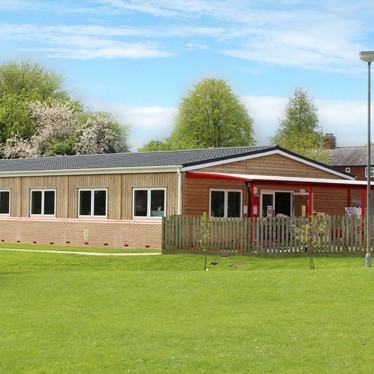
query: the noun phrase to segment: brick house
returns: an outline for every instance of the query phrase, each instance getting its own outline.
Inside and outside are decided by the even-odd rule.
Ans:
[[[228,217],[265,216],[283,214],[290,216],[309,214],[314,211],[337,215],[344,215],[344,207],[351,206],[353,202],[364,208],[365,184],[355,180],[352,175],[300,156],[277,146],[259,147],[215,148],[211,149],[53,157],[6,160],[0,160],[0,241],[7,243],[28,243],[104,247],[161,248],[162,217],[174,214],[198,215],[208,211],[210,216]]]
[[[329,160],[331,164],[336,170],[353,174],[358,180],[366,180],[367,176],[367,146],[355,146],[353,147],[341,147],[335,148],[328,150],[329,154]],[[371,179],[374,179],[374,168],[372,165],[371,170]],[[374,160],[374,153],[372,148],[371,151],[371,159]]]

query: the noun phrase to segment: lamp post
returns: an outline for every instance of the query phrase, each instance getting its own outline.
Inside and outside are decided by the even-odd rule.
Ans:
[[[363,51],[359,53],[360,60],[367,62],[368,66],[368,119],[367,132],[368,136],[367,143],[367,180],[366,203],[366,234],[367,238],[366,243],[365,267],[371,267],[371,221],[370,198],[370,193],[371,185],[370,187],[371,177],[371,62],[374,61],[374,51]]]

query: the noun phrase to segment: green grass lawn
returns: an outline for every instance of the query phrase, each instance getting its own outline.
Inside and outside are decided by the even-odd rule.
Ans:
[[[309,257],[270,258],[237,256],[233,257],[208,256],[208,262],[217,261],[217,266],[210,265],[208,273],[203,271],[204,257],[199,255],[169,255],[142,257],[94,257],[65,254],[6,252],[0,250],[0,373],[311,373],[371,373],[374,367],[374,332],[373,328],[374,296],[374,269],[364,268],[364,257],[317,257],[315,261],[316,269],[309,270]]]

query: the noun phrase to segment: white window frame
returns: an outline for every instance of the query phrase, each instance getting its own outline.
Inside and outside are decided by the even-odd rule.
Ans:
[[[243,213],[242,211],[243,205],[243,191],[239,189],[224,189],[212,188],[210,189],[209,190],[209,216],[212,217],[212,202],[211,200],[212,192],[224,192],[224,216],[219,218],[241,218]],[[228,217],[228,196],[229,192],[235,192],[240,193],[240,206],[239,210],[240,214],[239,217]]]
[[[56,198],[57,192],[56,194],[56,189],[52,189],[34,188],[35,189],[30,189],[30,217],[56,217]],[[44,213],[45,207],[45,193],[47,192],[54,192],[54,205],[53,209],[54,213],[52,214],[46,214]],[[32,198],[33,192],[41,192],[41,213],[39,214],[32,213],[32,208],[33,202]]]
[[[274,213],[275,207],[275,197],[276,193],[289,193],[291,199],[290,204],[290,208],[291,216],[294,216],[294,212],[295,206],[294,207],[295,201],[294,197],[295,193],[293,191],[289,190],[262,190],[260,196],[260,210],[259,215],[260,217],[266,217],[266,213],[265,216],[264,216],[263,205],[263,195],[272,195],[273,204],[272,205],[272,209]],[[306,193],[302,193],[303,196]]]
[[[351,172],[351,168],[350,167],[346,167],[345,170],[345,172],[350,173]]]
[[[162,187],[154,187],[150,188],[144,187],[135,187],[137,188],[133,188],[132,209],[132,215],[133,219],[157,219],[159,220],[166,215],[166,206],[167,202],[166,201],[167,199],[166,188]],[[136,216],[135,213],[135,195],[136,191],[146,191],[147,193],[147,215],[145,216]],[[152,216],[151,203],[151,192],[153,191],[163,191],[164,193],[164,208],[165,209],[160,211],[160,215],[156,215]]]
[[[7,192],[9,195],[9,200],[8,204],[9,210],[8,208],[8,213],[0,213],[0,217],[1,216],[5,217],[10,216],[11,204],[11,190],[2,189],[1,191],[0,189],[0,194],[4,193],[2,192]]]
[[[107,218],[108,206],[108,189],[106,188],[79,188],[78,191],[78,208],[77,215],[78,213],[78,218],[87,218],[98,219]],[[97,191],[105,191],[106,196],[105,197],[105,214],[103,215],[96,215],[94,214],[95,204],[94,193]],[[84,215],[80,214],[81,192],[85,192],[83,191],[87,191],[91,192],[91,201],[90,214]]]
[[[371,166],[370,169],[370,178],[374,178],[374,166]],[[367,178],[367,174],[368,176],[367,171],[368,169],[366,165],[365,170],[365,178]]]

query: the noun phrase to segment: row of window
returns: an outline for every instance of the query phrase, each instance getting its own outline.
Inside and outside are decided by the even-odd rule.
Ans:
[[[133,192],[133,218],[142,218],[161,217],[165,215],[166,206],[165,189],[151,188],[144,189],[136,188]],[[228,190],[210,190],[210,215],[216,217],[241,217],[242,195],[242,191]],[[80,189],[78,195],[78,217],[99,217],[103,218],[107,217],[107,189]],[[56,189],[36,189],[30,191],[30,216],[55,216],[56,208]],[[6,190],[0,190],[0,215],[10,215],[10,191]]]
[[[134,189],[134,200],[133,218],[140,217],[144,218],[155,217],[163,217],[165,210],[165,189],[150,189]],[[78,195],[78,217],[94,217],[103,218],[107,217],[107,189],[80,189]],[[30,216],[49,216],[54,217],[56,213],[56,189],[36,189],[30,191]],[[10,190],[0,190],[0,215],[10,215]]]

